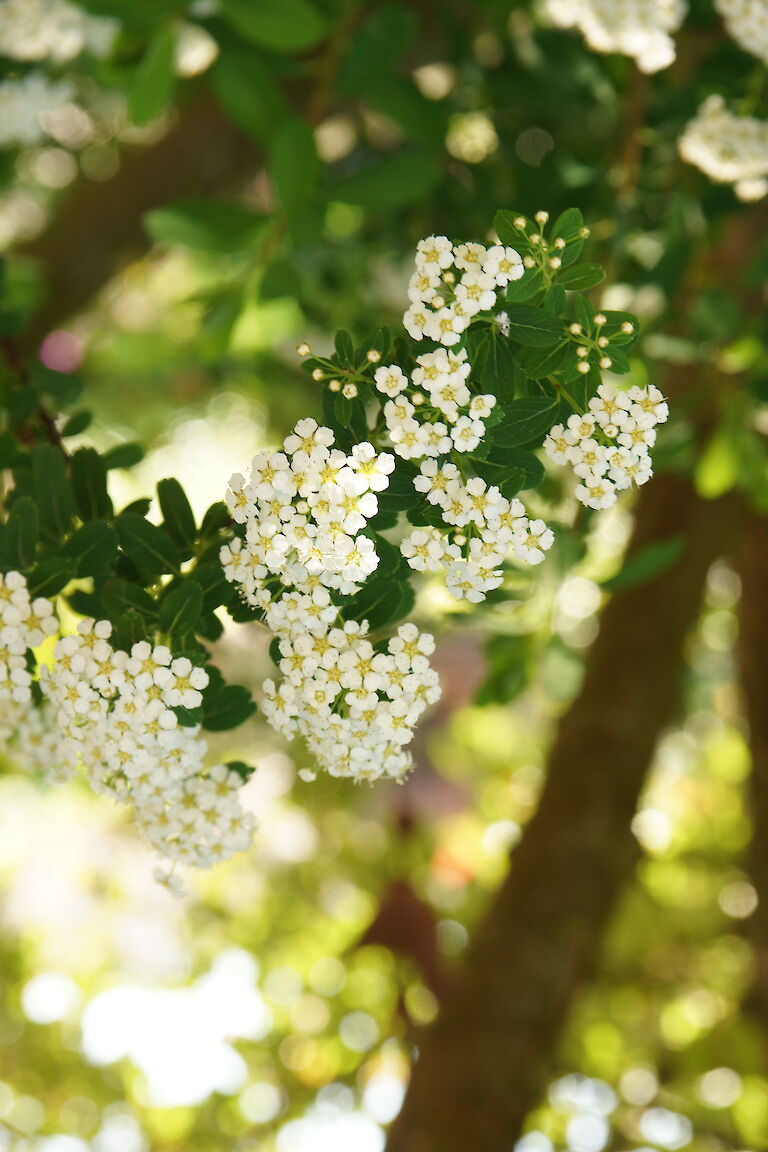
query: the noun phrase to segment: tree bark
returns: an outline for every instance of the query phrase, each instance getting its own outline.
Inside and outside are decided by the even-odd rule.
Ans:
[[[603,928],[619,893],[631,876],[640,852],[629,827],[659,735],[675,717],[685,673],[684,642],[697,616],[707,572],[722,550],[736,516],[737,502],[728,498],[710,504],[699,499],[686,479],[669,475],[658,478],[640,492],[631,554],[655,541],[682,534],[686,547],[674,564],[653,579],[614,595],[604,610],[600,631],[589,655],[582,690],[562,720],[549,757],[546,782],[539,806],[512,858],[512,868],[470,944],[464,967],[435,1025],[424,1034],[403,1108],[390,1133],[386,1152],[509,1152],[546,1084],[556,1044],[575,997],[596,966]]]
[[[37,340],[85,307],[121,266],[141,255],[150,245],[141,218],[152,209],[180,199],[200,197],[242,185],[243,181],[258,170],[261,157],[254,143],[209,99],[201,99],[181,110],[177,123],[157,143],[124,151],[118,172],[108,182],[80,182],[59,208],[42,234],[18,251],[41,262],[45,277],[45,294],[34,318],[34,336]]]
[[[739,664],[744,708],[748,722],[752,767],[750,782],[750,809],[753,827],[746,863],[747,870],[758,897],[757,906],[743,926],[753,948],[755,964],[753,983],[747,1006],[761,1027],[764,1067],[768,1068],[768,614],[766,608],[766,591],[768,587],[768,517],[751,516],[745,526],[738,553],[742,590],[740,610]]]

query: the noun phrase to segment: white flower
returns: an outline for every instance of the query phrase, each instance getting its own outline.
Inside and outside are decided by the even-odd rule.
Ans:
[[[460,416],[451,431],[451,437],[457,451],[464,452],[469,452],[476,448],[483,436],[485,429],[483,421],[466,416]]]
[[[408,386],[408,379],[399,366],[395,365],[377,367],[374,375],[375,385],[378,390],[391,398],[406,390]]]
[[[616,502],[616,487],[610,480],[603,476],[585,476],[582,484],[577,487],[575,493],[578,500],[586,506],[595,509],[606,509]]]
[[[444,236],[431,236],[419,241],[417,246],[416,261],[416,266],[419,271],[429,276],[440,276],[444,270],[450,268],[453,263],[453,247],[450,241]]]
[[[551,548],[554,541],[554,534],[542,519],[529,520],[523,518],[517,522],[513,532],[513,550],[516,557],[531,565],[541,564],[545,557],[545,552]]]
[[[525,269],[520,254],[514,249],[500,245],[495,245],[488,249],[483,262],[483,271],[491,277],[497,286],[504,287],[510,282],[518,280],[523,276]]]

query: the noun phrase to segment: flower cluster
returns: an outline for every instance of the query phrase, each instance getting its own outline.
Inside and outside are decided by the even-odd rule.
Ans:
[[[471,367],[465,348],[456,352],[442,347],[417,357],[416,366],[409,379],[398,365],[380,366],[375,373],[375,387],[391,399],[384,405],[384,417],[394,452],[403,459],[418,459],[443,455],[451,451],[470,452],[477,447],[485,432],[484,418],[489,417],[496,403],[496,396],[483,394],[472,395],[468,382]]]
[[[302,735],[316,761],[332,775],[371,779],[384,775],[401,778],[412,763],[403,746],[410,741],[417,717],[439,694],[436,675],[425,660],[434,643],[406,625],[382,652],[368,640],[368,622],[344,621],[330,593],[353,594],[380,562],[371,538],[362,532],[379,508],[376,493],[386,489],[396,460],[388,453],[377,453],[368,441],[355,445],[348,455],[334,447],[333,432],[308,418],[299,422],[279,453],[259,453],[254,459],[248,481],[239,473],[231,478],[227,501],[233,520],[244,527],[244,534],[221,548],[221,560],[226,578],[237,584],[245,601],[264,610],[266,623],[277,639],[283,680],[278,687],[270,680],[265,682],[264,712],[273,727],[289,736]]]
[[[763,0],[715,0],[715,8],[722,17],[729,33],[742,48],[768,64],[768,8]]]
[[[11,78],[0,82],[0,147],[26,146],[37,144],[46,134],[48,121],[52,114],[72,99],[73,91],[68,81],[52,81],[41,72],[33,71],[20,78]]]
[[[620,53],[634,58],[642,71],[652,73],[668,67],[675,58],[675,48],[672,36],[680,27],[686,14],[687,6],[684,0],[545,0],[544,10],[549,19],[558,26],[578,28],[592,50],[603,53]]]
[[[434,649],[434,639],[411,624],[402,625],[392,639],[375,645],[368,637],[368,622],[341,621],[326,590],[318,587],[312,594],[290,593],[268,610],[267,621],[278,637],[283,682],[265,681],[263,711],[274,728],[289,738],[302,735],[314,760],[331,775],[371,781],[384,776],[401,780],[413,765],[405,746],[412,740],[414,726],[425,708],[439,698],[440,690],[437,674],[429,665],[428,656]]]
[[[477,603],[485,599],[488,592],[501,585],[503,578],[502,566],[510,553],[520,562],[538,565],[554,541],[554,535],[542,519],[529,519],[519,498],[506,499],[495,485],[489,486],[478,475],[464,480],[456,464],[449,462],[426,461],[413,483],[431,505],[436,506],[448,528],[444,532],[435,527],[414,529],[401,543],[401,551],[410,566],[417,571],[445,569],[447,588],[455,598]]]
[[[487,248],[478,242],[455,245],[445,236],[430,236],[418,243],[414,270],[407,292],[411,303],[403,318],[404,327],[414,340],[428,339],[445,347],[457,344],[475,316],[492,308],[496,302],[496,291],[523,276],[524,268],[520,255],[514,249],[498,245]]]
[[[625,392],[619,391],[610,383],[602,383],[597,390],[597,395],[590,400],[588,413],[571,415],[566,425],[558,424],[552,428],[544,444],[545,452],[556,464],[569,464],[580,481],[576,489],[576,498],[588,508],[605,509],[615,503],[618,491],[647,482],[652,475],[650,451],[656,440],[655,426],[668,419],[668,406],[661,392],[654,386],[643,388],[635,386]]]
[[[753,117],[730,113],[720,95],[713,95],[702,104],[696,116],[687,126],[679,142],[679,151],[684,160],[696,166],[716,182],[733,183],[738,197],[746,201],[759,200],[768,193],[768,124]]]
[[[249,847],[253,830],[253,818],[242,810],[236,793],[243,779],[223,764],[205,771],[206,743],[197,727],[181,727],[174,708],[196,708],[202,701],[201,690],[208,684],[208,674],[184,657],[174,659],[169,648],[144,641],[134,644],[129,653],[112,647],[110,622],[84,618],[74,634],[63,637],[56,644],[53,665],[41,667],[40,683],[58,733],[57,761],[72,772],[81,765],[94,789],[133,804],[139,825],[150,844],[161,854],[179,863],[208,867]]]
[[[31,700],[32,675],[28,666],[27,652],[40,646],[46,638],[57,632],[58,624],[51,601],[45,598],[31,598],[24,576],[15,570],[4,575],[0,574],[0,700],[26,704]]]
[[[67,0],[0,0],[0,55],[25,61],[49,59],[59,64],[73,59],[85,49],[96,56],[105,56],[110,50],[118,28],[117,22],[108,18],[91,16]]]
[[[376,493],[386,489],[395,461],[388,453],[377,454],[369,442],[356,444],[349,455],[334,447],[334,433],[309,417],[298,422],[293,432],[284,440],[284,452],[256,454],[248,481],[239,473],[232,477],[226,499],[233,520],[244,527],[244,536],[223,547],[221,557],[227,579],[237,583],[248,604],[265,609],[271,601],[273,589],[281,587],[304,588],[318,583],[346,594],[353,592],[379,564],[373,540],[362,532],[379,508]]]

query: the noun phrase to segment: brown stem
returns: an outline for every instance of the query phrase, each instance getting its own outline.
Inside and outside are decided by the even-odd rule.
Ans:
[[[671,567],[650,581],[616,594],[606,607],[579,696],[563,718],[549,757],[546,783],[540,803],[513,858],[513,867],[471,943],[463,971],[436,1024],[424,1035],[403,1109],[391,1132],[386,1152],[508,1152],[544,1087],[557,1040],[576,995],[595,969],[603,927],[639,856],[630,823],[659,735],[676,714],[685,670],[684,640],[697,615],[707,571],[721,551],[735,518],[736,504],[731,498],[708,504],[697,497],[688,481],[668,474],[645,488],[640,496],[631,552],[678,534],[687,540],[683,553]]]
[[[761,1027],[764,1066],[768,1068],[768,706],[768,615],[764,598],[768,587],[768,518],[753,516],[747,522],[739,547],[739,567],[742,583],[740,615],[739,662],[744,705],[749,727],[749,739],[752,758],[751,791],[752,838],[747,857],[747,869],[758,898],[757,906],[745,924],[745,930],[753,946],[755,965],[754,978],[749,1006]]]

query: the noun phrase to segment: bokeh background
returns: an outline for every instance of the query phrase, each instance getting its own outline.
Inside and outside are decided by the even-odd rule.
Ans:
[[[136,469],[112,473],[118,500],[147,495],[162,476],[178,476],[198,512],[223,495],[230,473],[320,405],[315,384],[299,369],[298,340],[326,350],[338,325],[361,337],[383,322],[399,323],[415,242],[432,231],[463,239],[486,239],[496,207],[556,211],[578,204],[592,230],[592,255],[609,269],[600,304],[637,311],[645,325],[630,379],[671,392],[674,414],[658,445],[657,470],[685,480],[703,514],[697,531],[723,538],[701,587],[690,586],[692,626],[676,659],[683,687],[672,725],[665,722],[633,811],[616,810],[637,855],[619,869],[609,912],[581,925],[595,952],[588,975],[578,966],[535,1093],[525,1097],[525,1129],[508,1135],[515,1152],[760,1149],[768,1146],[768,1016],[757,963],[768,947],[755,914],[768,881],[749,838],[767,817],[755,779],[735,652],[741,589],[738,550],[726,529],[744,503],[759,512],[766,507],[765,213],[682,161],[676,143],[703,99],[716,92],[744,114],[768,117],[764,64],[729,37],[709,0],[689,4],[669,68],[646,76],[627,54],[596,55],[577,32],[555,27],[545,5],[494,0],[397,3],[291,0],[0,0],[0,243],[6,250],[5,306],[30,314],[30,344],[51,368],[82,375],[93,420],[81,442],[146,444]],[[0,775],[0,1148],[21,1152],[381,1152],[404,1095],[414,1045],[437,1014],[546,787],[548,750],[560,715],[575,708],[604,603],[638,581],[621,563],[636,511],[631,502],[586,516],[553,474],[537,497],[558,538],[546,565],[523,574],[481,613],[456,604],[437,582],[421,586],[416,619],[436,633],[444,698],[418,731],[415,774],[403,787],[298,778],[307,761],[258,719],[218,739],[217,755],[257,765],[244,795],[260,826],[253,851],[192,880],[192,893],[179,901],[153,881],[153,859],[122,812],[73,783],[54,787],[5,762]],[[271,667],[263,631],[229,622],[216,646],[222,667],[255,691]],[[663,645],[653,617],[675,549],[662,556],[646,605],[649,645]],[[588,810],[563,813],[563,836],[571,834]],[[634,690],[635,655],[614,674]],[[559,916],[556,872],[548,880],[553,918]],[[609,769],[623,772],[621,746]]]

